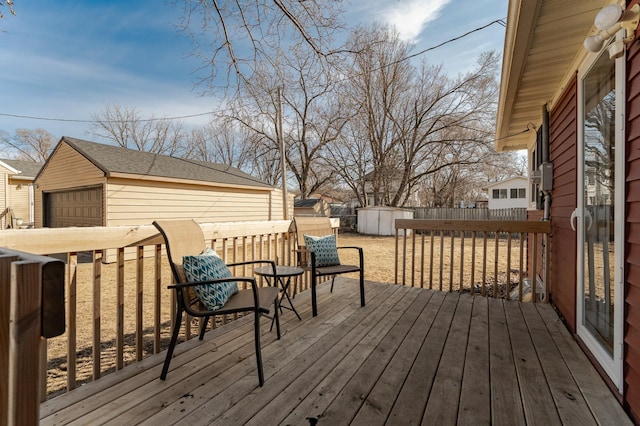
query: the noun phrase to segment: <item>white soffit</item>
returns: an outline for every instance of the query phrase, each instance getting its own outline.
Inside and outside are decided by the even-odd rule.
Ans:
[[[497,119],[495,150],[502,151],[526,149],[530,141],[534,140],[533,131],[521,133],[528,128],[537,128],[541,125],[542,108],[545,103],[549,103],[559,94],[568,78],[576,72],[578,60],[586,54],[582,42],[592,32],[594,19],[601,8],[612,2],[600,0],[510,0],[508,12]]]

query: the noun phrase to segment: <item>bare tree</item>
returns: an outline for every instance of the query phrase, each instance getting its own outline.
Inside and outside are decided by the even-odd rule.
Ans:
[[[187,133],[182,122],[165,118],[158,118],[142,119],[136,108],[124,107],[117,104],[109,105],[100,113],[93,115],[94,121],[91,125],[91,134],[110,141],[122,147],[143,151],[167,155],[185,156],[188,154]]]
[[[417,67],[405,60],[410,46],[399,40],[396,32],[378,25],[367,28],[360,28],[353,33],[349,46],[355,53],[347,84],[341,92],[348,95],[352,109],[358,111],[350,124],[352,137],[368,141],[369,149],[360,153],[368,156],[360,160],[367,163],[366,192],[372,194],[376,205],[405,206],[422,190],[429,175],[454,165],[468,167],[485,162],[492,151],[492,126],[497,94],[496,69],[498,60],[493,53],[481,55],[476,70],[452,79],[443,73],[441,67],[429,65],[425,60]],[[364,188],[363,184],[354,182],[350,186]],[[366,199],[364,194],[358,198]],[[352,175],[344,179],[353,179]]]
[[[295,179],[301,192],[301,196],[305,198],[329,185],[335,177],[323,162],[326,147],[338,138],[347,120],[347,116],[335,92],[335,83],[332,75],[314,53],[302,46],[291,49],[289,56],[282,54],[273,67],[268,65],[260,66],[238,95],[236,106],[230,116],[261,137],[264,144],[264,154],[271,153],[266,158],[273,161],[273,153],[279,154],[280,150],[277,124],[280,99],[277,94],[281,90],[284,116],[284,137],[288,170]]]
[[[0,2],[0,19],[4,18],[4,14],[2,12],[2,5],[3,7],[6,3],[6,6],[8,6],[10,14],[14,15],[16,14],[14,8],[13,9],[14,3],[14,1],[10,0],[3,0],[1,1]]]
[[[245,2],[214,0],[212,1],[174,1],[174,5],[182,4],[183,14],[178,27],[192,38],[195,54],[203,60],[203,68],[206,74],[200,83],[205,83],[209,92],[217,87],[216,78],[223,74],[227,85],[235,75],[238,82],[243,83],[261,63],[270,62],[280,44],[293,45],[304,43],[319,57],[327,58],[333,51],[331,34],[340,27],[339,21],[341,0],[281,0],[265,1],[253,0]]]
[[[222,116],[218,116],[205,126],[193,130],[191,134],[191,157],[210,162],[223,163],[243,170],[250,173],[253,168],[258,142],[256,135],[245,127],[239,125],[232,120]]]
[[[39,128],[34,130],[28,129],[17,129],[11,138],[6,132],[0,133],[0,143],[8,154],[14,158],[27,161],[32,161],[35,163],[44,163],[48,158],[56,142],[55,137],[45,130]]]

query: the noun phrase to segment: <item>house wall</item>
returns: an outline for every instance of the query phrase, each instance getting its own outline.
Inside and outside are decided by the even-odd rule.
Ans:
[[[8,170],[3,167],[0,167],[0,213],[4,211],[8,206],[8,181],[9,179],[8,174]],[[1,221],[0,225],[1,225],[0,229],[5,229],[7,224],[6,219],[6,215]]]
[[[63,143],[59,145],[55,152],[52,154],[37,178],[36,182],[37,186],[35,192],[35,227],[42,227],[44,219],[43,214],[44,206],[43,193],[46,192],[75,189],[92,186],[102,185],[106,183],[106,179],[103,172],[75,150]]]
[[[577,205],[577,78],[576,75],[567,86],[563,94],[550,112],[550,147],[549,154],[554,170],[551,210],[552,234],[550,277],[552,285],[551,301],[557,306],[572,332],[576,332],[576,269],[577,233],[571,229],[570,217]]]
[[[32,222],[30,203],[30,192],[29,183],[24,180],[15,180],[11,178],[13,172],[6,168],[0,166],[0,213],[10,206],[14,213],[14,217],[21,218],[25,222]],[[7,225],[6,217],[1,220],[0,229],[5,229]]]
[[[106,225],[110,226],[151,224],[153,220],[173,218],[192,218],[199,222],[213,222],[270,220],[283,219],[282,200],[282,191],[260,190],[218,187],[179,183],[134,180],[118,178],[110,178],[107,185]]]
[[[636,41],[628,51],[627,80],[626,94],[627,98],[626,149],[625,156],[626,160],[625,175],[626,179],[625,196],[626,201],[625,220],[625,317],[624,340],[625,345],[624,358],[624,380],[625,384],[624,395],[625,404],[636,421],[640,423],[640,48]]]
[[[21,218],[25,222],[31,222],[33,218],[31,216],[30,196],[29,194],[30,188],[29,184],[22,180],[17,181],[9,178],[9,183],[7,187],[8,191],[8,201],[7,205],[12,207],[15,218]]]

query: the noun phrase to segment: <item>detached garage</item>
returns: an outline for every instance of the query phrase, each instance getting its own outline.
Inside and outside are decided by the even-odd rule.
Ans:
[[[283,218],[283,192],[237,169],[226,165],[178,158],[96,143],[68,137],[63,137],[35,179],[36,218],[36,227],[106,226],[150,224],[154,220],[160,218],[192,218],[200,222],[255,220],[275,220]]]

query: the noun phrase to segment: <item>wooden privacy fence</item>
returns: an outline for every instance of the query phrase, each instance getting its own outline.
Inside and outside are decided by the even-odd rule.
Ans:
[[[173,293],[166,288],[173,280],[164,254],[164,244],[153,225],[137,226],[5,230],[0,235],[0,247],[43,255],[55,255],[56,268],[61,269],[64,280],[62,289],[55,294],[43,295],[42,302],[52,304],[66,311],[66,329],[61,336],[42,339],[37,348],[29,346],[25,349],[32,355],[23,359],[41,358],[39,375],[42,379],[38,401],[75,388],[81,384],[90,381],[163,350],[168,343],[174,312]],[[290,220],[216,223],[201,224],[207,243],[230,263],[256,259],[271,259],[283,264],[295,264],[293,241],[289,233]],[[7,299],[9,266],[3,266],[1,308],[2,341],[0,374],[7,374],[5,344],[9,311],[4,304]],[[198,325],[187,318],[181,340],[195,336]],[[233,271],[238,275],[253,276],[253,271],[244,266],[242,270]],[[217,318],[217,323],[228,322],[233,317]],[[2,401],[11,392],[2,387]]]
[[[443,220],[498,220],[523,221],[527,221],[527,208],[521,208],[496,209],[478,208],[442,208],[414,207],[414,219]]]
[[[396,233],[395,260],[395,283],[438,290],[468,292],[485,296],[548,302],[549,282],[548,260],[550,251],[550,222],[512,221],[474,221],[397,219],[395,223]]]
[[[64,264],[59,260],[6,249],[0,249],[0,424],[13,425],[37,425],[39,420],[39,405],[46,391],[45,375],[41,373],[47,357],[41,357],[42,352],[46,353],[45,338],[52,338],[63,334],[65,330],[64,291]]]

